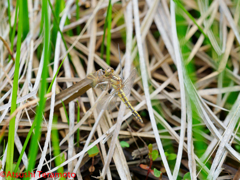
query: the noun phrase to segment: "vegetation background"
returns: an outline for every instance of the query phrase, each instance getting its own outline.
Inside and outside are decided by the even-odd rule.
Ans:
[[[240,40],[239,29],[240,1],[236,0],[138,0],[80,0],[34,0],[9,0],[0,2],[0,109],[0,171],[11,172],[28,172],[37,171],[59,173],[67,172],[76,173],[78,179],[92,179],[97,178],[105,179],[240,179],[239,128],[240,107],[239,44]],[[96,107],[100,100],[107,96],[107,92],[97,88],[92,88],[88,75],[100,69],[105,69],[109,67],[114,68],[116,73],[125,79],[136,69],[138,73],[128,97],[130,102],[143,119],[143,124],[136,120],[122,102],[117,108],[107,112]],[[0,179],[14,179],[9,176]]]

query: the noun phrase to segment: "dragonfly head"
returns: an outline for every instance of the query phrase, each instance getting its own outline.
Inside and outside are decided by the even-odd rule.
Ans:
[[[105,71],[105,76],[107,77],[113,75],[114,71],[114,69],[112,68],[107,68]]]

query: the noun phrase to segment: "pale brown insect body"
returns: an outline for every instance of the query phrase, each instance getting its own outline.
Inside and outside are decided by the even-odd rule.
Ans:
[[[143,123],[142,119],[135,109],[132,106],[126,96],[125,92],[130,93],[131,87],[136,74],[136,70],[133,71],[129,77],[124,83],[122,79],[122,78],[115,74],[113,68],[106,68],[108,69],[104,70],[101,69],[95,72],[96,73],[89,74],[87,78],[92,81],[91,82],[92,87],[96,87],[96,86],[101,84],[105,82],[108,82],[108,90],[111,87],[115,89],[115,91],[108,96],[106,97],[99,103],[101,108],[107,107],[108,104],[106,103],[110,103],[111,99],[113,99],[113,96],[117,95],[131,111],[135,118],[142,123]]]
[[[108,79],[110,85],[115,89],[118,96],[131,111],[133,115],[134,115],[136,119],[142,123],[143,123],[142,119],[138,113],[132,106],[126,96],[123,90],[124,86],[122,79],[118,76],[114,74],[114,70],[111,68],[107,68],[109,69],[105,70],[105,74],[104,75],[106,79]],[[134,75],[133,77],[129,77],[131,81],[131,78],[134,78]]]

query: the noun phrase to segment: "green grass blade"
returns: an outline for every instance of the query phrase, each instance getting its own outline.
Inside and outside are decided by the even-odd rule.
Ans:
[[[15,68],[13,84],[12,98],[11,105],[11,114],[16,110],[17,104],[17,100],[18,82],[19,74],[20,58],[21,50],[20,52],[21,46],[21,41],[23,29],[22,24],[23,26],[23,10],[24,12],[22,1],[19,1],[19,18],[18,27],[17,46],[17,51],[15,63]],[[14,145],[15,127],[15,115],[11,120],[9,125],[8,144],[7,154],[6,161],[6,172],[12,172],[13,170],[13,163]],[[9,175],[7,178],[8,180],[12,179]]]
[[[19,9],[18,6],[19,2],[18,4],[19,1],[17,1],[16,4],[16,9],[15,7],[16,10],[14,22],[13,28],[11,32],[11,49],[13,52],[13,46],[15,34],[17,22],[17,18],[18,10]]]
[[[53,153],[56,158],[55,159],[56,166],[60,166],[64,161],[61,157],[60,153],[59,142],[58,130],[56,129],[52,129],[52,139],[51,137],[52,141],[53,149]],[[56,171],[60,174],[63,174],[64,172],[64,171],[63,167],[61,167]],[[57,116],[54,116],[53,121],[54,124],[57,124]],[[62,177],[61,176],[60,180],[66,179]]]
[[[12,33],[11,20],[11,10],[10,9],[11,5],[10,0],[8,0],[8,21],[10,29],[9,34],[9,38],[11,38]],[[11,60],[11,56],[9,54],[9,62]],[[17,11],[17,8],[16,9]]]
[[[59,24],[58,23],[60,19],[60,13],[62,10],[61,6],[62,0],[58,0],[57,2],[56,0],[55,6],[55,10],[54,12],[51,4],[49,0],[48,2],[51,8],[52,12],[54,15],[54,17],[53,26],[51,40],[52,38],[52,44],[55,45],[57,36],[58,28]]]
[[[22,1],[23,5],[23,11],[24,9],[23,14],[23,20],[24,18],[23,23],[23,38],[24,40],[27,35],[29,31],[29,23],[28,8],[28,0],[22,0],[23,2]]]
[[[69,125],[69,120],[68,113],[67,112],[66,107],[63,101],[61,101],[64,109],[65,115],[67,119]]]
[[[55,27],[57,28],[56,35],[58,31],[61,35],[61,37],[63,41],[65,47],[67,50],[67,45],[62,32],[60,29],[59,24],[59,18],[57,18],[59,15],[57,17],[54,11],[51,3],[50,0],[48,0],[49,5],[51,9],[54,19],[54,23],[57,25]],[[56,79],[58,72],[59,72],[62,65],[65,60],[66,56],[62,61],[55,75],[54,76],[53,80],[52,80],[47,92],[48,93],[50,92],[54,81]],[[71,61],[71,58],[68,52],[68,57]],[[62,5],[61,4],[57,5],[62,7]],[[54,45],[56,43],[55,41]]]
[[[108,19],[108,15],[110,10],[109,11],[110,8],[111,0],[109,2],[109,3],[107,11],[107,15],[105,19],[104,27],[104,31],[102,39],[101,50],[100,48],[101,53],[101,57],[100,55],[101,59],[103,59],[104,48],[104,44],[106,33]],[[109,63],[108,65],[110,65]]]
[[[50,85],[47,91],[47,93],[51,93],[50,92],[52,88],[52,84],[53,85],[55,78],[56,80],[57,75],[59,72],[61,68],[61,65],[62,67],[64,60],[65,62],[66,56],[62,61],[58,68],[57,72],[56,73],[54,76],[53,80],[52,80]]]
[[[213,47],[212,43],[210,42],[209,38],[204,32],[204,31],[198,24],[194,18],[184,7],[181,3],[180,1],[176,0],[173,1],[178,5],[176,6],[180,7],[186,14],[193,22],[198,28],[200,31],[204,36],[211,46]]]
[[[34,128],[35,128],[36,121],[34,121],[30,129],[26,138],[22,149],[16,165],[14,171],[15,173],[20,165],[22,158],[22,157],[27,146],[31,136]]]
[[[112,7],[111,0],[109,0],[108,8],[109,8],[107,16],[107,42],[106,57],[106,62],[109,66],[110,64],[110,55],[111,39],[111,29],[112,13]]]
[[[73,36],[73,31],[72,30],[68,30],[67,33],[68,36]],[[69,25],[71,22],[69,18],[67,18],[66,21],[65,25]]]
[[[12,34],[11,21],[11,13],[10,6],[11,8],[10,0],[8,0],[8,21],[10,29],[9,34],[11,35]]]
[[[44,20],[44,56],[43,61],[44,59],[43,66],[43,70],[41,78],[42,78],[40,89],[40,93],[39,91],[40,97],[39,105],[37,108],[37,113],[34,121],[36,121],[35,133],[32,138],[31,141],[30,148],[31,150],[29,156],[29,164],[27,169],[27,173],[29,171],[31,172],[33,170],[35,163],[36,156],[38,151],[38,141],[41,133],[41,129],[42,115],[44,111],[45,104],[46,98],[44,97],[46,93],[47,84],[48,68],[49,49],[50,39],[50,26],[48,8],[48,3],[46,0],[42,0],[42,12]],[[29,177],[25,177],[24,179],[29,179]]]
[[[68,49],[67,45],[61,30],[60,31],[59,22],[55,14],[51,3],[50,0],[48,0],[49,5],[51,9],[54,19],[54,22],[58,25],[56,26],[58,30],[58,31],[61,35],[61,37],[63,41],[65,48]],[[68,55],[69,60],[71,60],[71,57],[68,52],[67,56]]]

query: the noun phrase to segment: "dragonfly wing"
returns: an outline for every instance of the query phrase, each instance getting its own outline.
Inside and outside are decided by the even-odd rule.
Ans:
[[[102,82],[104,83],[99,83],[94,87],[97,88],[98,88],[102,90],[103,91],[108,89],[109,88],[109,84],[106,82]]]
[[[117,107],[120,103],[121,102],[116,100],[118,100],[118,96],[116,95],[114,95],[111,99],[107,104],[108,104],[106,108],[108,108],[106,109],[111,111]]]
[[[101,99],[100,100],[97,105],[97,108],[99,111],[103,109],[104,110],[108,109],[107,108],[107,104],[108,106],[107,102],[111,99],[112,96],[109,94],[105,96]]]
[[[111,110],[115,108],[118,104],[117,99],[118,98],[117,94],[117,90],[114,90],[113,92],[105,96],[98,102],[97,107],[98,110]],[[133,69],[130,75],[127,79],[123,84],[123,88],[122,89],[126,95],[130,94],[135,77],[137,73],[136,69]],[[106,85],[102,84],[96,86],[99,86],[100,88],[104,87],[102,88],[106,89]],[[98,75],[94,75],[95,78]],[[107,79],[103,79],[106,81],[107,81]]]
[[[134,81],[137,74],[137,70],[134,68],[131,73],[130,75],[126,80],[125,82],[124,80],[123,86],[124,84],[123,90],[126,96],[129,95],[133,86]]]
[[[101,110],[112,110],[116,107],[118,103],[117,102],[117,96],[118,98],[116,91],[112,92],[112,93],[105,96],[99,101],[97,105],[97,109],[100,111]]]

